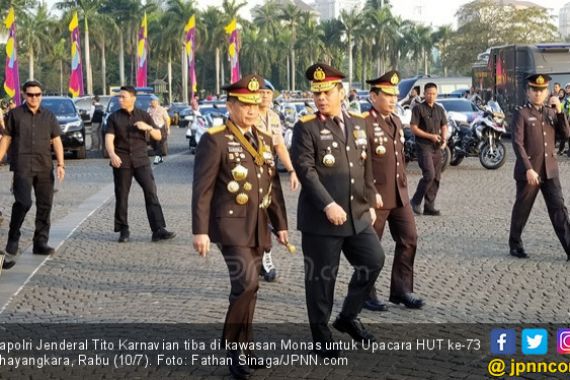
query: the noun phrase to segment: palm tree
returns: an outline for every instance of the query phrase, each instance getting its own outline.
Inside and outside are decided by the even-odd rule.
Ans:
[[[325,35],[325,29],[321,26],[324,24],[318,24],[317,20],[309,14],[305,13],[298,29],[297,36],[297,49],[299,53],[299,65],[304,68],[322,59],[330,63],[330,57],[327,53],[325,46],[325,40],[330,37]]]
[[[420,25],[416,28],[417,32],[419,45],[421,47],[424,65],[424,75],[429,75],[429,62],[431,59],[431,50],[433,46],[432,39],[431,40],[432,30],[430,26],[424,26]]]
[[[361,86],[364,88],[366,84],[365,81],[369,73],[369,63],[373,58],[374,39],[369,37],[374,33],[373,26],[365,22],[361,22],[356,28],[354,32],[355,41],[355,45],[356,49],[360,54],[359,58],[361,66]]]
[[[280,6],[277,1],[273,0],[267,0],[262,6],[257,7],[252,10],[253,20],[254,24],[258,26],[260,30],[260,32],[273,38],[274,38],[277,33],[279,26],[279,21],[278,19],[280,10]]]
[[[352,88],[353,68],[353,59],[354,35],[355,31],[359,26],[363,19],[361,16],[361,12],[354,8],[351,11],[342,10],[340,14],[340,19],[342,23],[345,34],[347,45],[349,64],[349,88]]]
[[[216,94],[220,94],[220,56],[222,47],[226,44],[226,40],[224,28],[224,19],[222,14],[216,7],[210,6],[202,13],[201,22],[198,26],[199,34],[204,36],[203,40],[204,42],[202,46],[205,48],[207,45],[210,49],[214,48],[215,68],[215,88]],[[206,54],[206,49],[202,53]],[[204,68],[203,73],[204,73],[206,68]]]
[[[19,18],[20,22],[19,35],[19,39],[23,48],[27,52],[29,72],[29,79],[34,79],[35,77],[34,66],[36,55],[47,51],[47,47],[51,44],[50,31],[53,26],[53,22],[49,14],[46,3],[40,3],[34,13],[30,12],[29,14],[23,13]]]
[[[242,38],[242,44],[240,52],[243,64],[243,67],[246,72],[257,72],[266,77],[267,68],[271,65],[267,52],[272,49],[267,44],[266,38],[264,35],[255,24],[252,24],[243,29]]]
[[[378,10],[371,10],[365,14],[369,24],[374,26],[375,47],[377,62],[377,76],[384,72],[384,65],[386,56],[385,52],[389,49],[389,42],[394,40],[394,36],[397,32],[395,25],[394,18],[388,7],[383,7]]]
[[[67,42],[65,38],[61,38],[57,43],[53,44],[51,51],[49,56],[51,61],[55,62],[59,67],[60,74],[59,87],[59,92],[61,96],[67,93],[67,90],[64,94],[64,62],[69,56],[68,50],[66,46]]]
[[[342,41],[343,32],[342,29],[342,21],[335,19],[332,19],[321,22],[319,29],[323,30],[320,34],[324,49],[323,60],[335,67],[339,67],[342,65],[343,57],[343,50],[345,49],[345,45]]]
[[[293,3],[289,3],[282,8],[280,18],[282,20],[286,23],[284,26],[288,28],[291,32],[290,58],[290,66],[291,79],[290,88],[288,85],[288,90],[295,90],[296,79],[295,77],[296,69],[295,46],[297,38],[297,30],[300,23],[302,19],[303,12]]]
[[[450,25],[445,25],[439,27],[436,32],[434,32],[432,36],[433,38],[432,40],[434,44],[439,50],[440,54],[441,63],[444,77],[447,77],[447,73],[448,69],[447,64],[447,55],[449,54],[448,49],[453,31]]]

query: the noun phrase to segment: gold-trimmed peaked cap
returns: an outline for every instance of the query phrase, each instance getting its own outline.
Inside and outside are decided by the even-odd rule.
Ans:
[[[392,70],[387,72],[378,78],[365,81],[373,88],[376,88],[386,94],[391,95],[399,95],[399,90],[398,85],[400,82],[400,74],[397,70]]]
[[[342,79],[343,79],[347,76],[340,71],[326,64],[322,63],[315,63],[309,67],[306,71],[305,75],[307,80],[311,81],[311,86],[310,90],[313,92],[321,92],[328,91],[335,87],[338,83],[342,83]]]
[[[238,81],[223,87],[228,96],[236,97],[240,102],[248,104],[261,104],[261,95],[259,90],[264,88],[264,78],[256,74],[250,74],[245,76],[244,76]]]
[[[548,86],[549,82],[552,78],[548,74],[544,74],[537,73],[527,76],[526,78],[529,87],[540,88],[540,89],[549,87]]]

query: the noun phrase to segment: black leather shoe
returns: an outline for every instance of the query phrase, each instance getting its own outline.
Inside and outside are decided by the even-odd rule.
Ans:
[[[153,232],[152,236],[152,240],[153,242],[157,242],[161,240],[168,240],[174,238],[176,235],[176,233],[168,231],[163,228]]]
[[[8,240],[6,246],[5,250],[7,254],[16,255],[18,252],[19,242],[17,241],[12,240]]]
[[[440,216],[441,214],[440,210],[432,209],[424,209],[423,213],[424,215],[435,216]]]
[[[0,260],[2,264],[2,269],[9,269],[13,267],[16,263],[15,256],[10,254],[6,254],[5,252],[1,251],[0,252]]]
[[[363,308],[364,308],[371,311],[387,311],[388,309],[387,305],[383,302],[379,300],[375,299],[370,299],[366,300],[363,306]]]
[[[416,215],[422,215],[422,211],[420,207],[421,206],[410,201],[410,204],[413,211]]]
[[[527,253],[525,252],[523,248],[517,248],[513,249],[510,249],[509,253],[510,255],[518,258],[525,259],[529,257]]]
[[[43,245],[34,245],[33,250],[33,254],[38,255],[49,255],[55,253],[55,249],[45,244],[41,244]]]
[[[339,316],[333,324],[334,328],[341,332],[349,334],[353,339],[359,342],[363,340],[374,342],[376,341],[375,337],[366,330],[358,318],[355,318],[351,320],[343,318]]]
[[[120,233],[120,235],[118,241],[120,243],[125,243],[129,241],[130,235],[130,234],[129,230],[122,230]]]
[[[422,299],[418,297],[413,293],[406,293],[399,296],[391,296],[389,301],[395,304],[403,303],[405,307],[412,309],[419,309],[423,307],[426,303]]]
[[[228,356],[231,360],[231,365],[230,363],[228,367],[231,374],[235,379],[241,380],[245,380],[249,379],[253,372],[253,371],[249,366],[240,364],[240,358],[239,360],[240,351],[233,350],[228,352]]]

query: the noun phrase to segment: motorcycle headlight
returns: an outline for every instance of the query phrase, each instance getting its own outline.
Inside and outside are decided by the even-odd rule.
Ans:
[[[76,121],[64,124],[63,126],[62,124],[62,130],[65,134],[66,133],[70,131],[80,130],[82,127],[82,122],[79,120],[80,121]]]

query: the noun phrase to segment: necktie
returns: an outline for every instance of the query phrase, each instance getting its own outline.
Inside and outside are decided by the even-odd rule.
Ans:
[[[346,139],[346,132],[344,123],[341,117],[335,116],[333,119],[335,123],[339,126],[343,133]]]
[[[249,142],[253,147],[256,150],[258,150],[258,146],[257,141],[252,132],[251,131],[247,131],[244,135]]]

